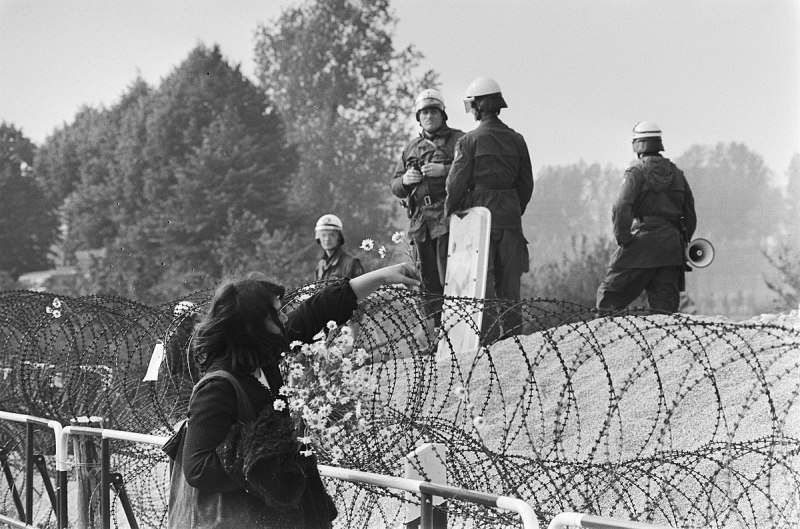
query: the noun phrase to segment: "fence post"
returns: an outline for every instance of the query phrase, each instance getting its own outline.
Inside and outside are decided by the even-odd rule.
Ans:
[[[403,458],[405,471],[403,476],[407,479],[417,480],[447,485],[446,466],[446,445],[439,443],[425,443]],[[446,505],[443,498],[425,494],[419,494],[417,502],[409,503],[407,507],[405,522],[406,529],[447,529],[447,518]]]
[[[100,480],[98,455],[94,437],[89,435],[78,434],[72,436],[73,451],[75,463],[77,493],[76,497],[77,507],[75,524],[78,529],[88,529],[94,527],[95,516],[91,505],[92,491],[97,490]],[[71,420],[71,424],[96,422],[94,420],[82,417]],[[82,424],[82,426],[92,427],[92,424]]]
[[[101,525],[102,529],[111,529],[111,516],[110,493],[111,482],[110,475],[110,440],[104,436],[101,441],[101,486],[100,490],[101,512]]]
[[[34,455],[34,424],[28,420],[26,423],[26,465],[25,469],[26,473],[26,483],[25,523],[29,524],[33,524],[33,497]]]

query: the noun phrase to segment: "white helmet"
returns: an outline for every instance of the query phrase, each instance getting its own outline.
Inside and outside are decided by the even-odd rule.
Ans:
[[[633,130],[632,143],[633,151],[638,155],[646,153],[656,153],[664,150],[662,139],[662,132],[659,126],[653,122],[649,121],[640,121],[634,126]]]
[[[315,234],[322,230],[333,230],[341,232],[343,231],[343,225],[341,219],[335,215],[331,214],[326,214],[321,217],[318,220],[315,227]]]
[[[465,111],[469,113],[472,107],[473,102],[478,98],[493,95],[495,95],[502,99],[502,95],[500,87],[498,83],[492,79],[483,77],[473,80],[467,88],[464,100]],[[504,100],[501,105],[504,109],[506,106]]]
[[[341,219],[335,215],[331,214],[326,214],[321,217],[318,220],[315,227],[315,239],[319,242],[319,235],[322,230],[329,230],[338,231],[339,233],[340,244],[344,243],[343,232],[343,225]]]
[[[415,111],[418,112],[426,108],[437,108],[442,111],[446,110],[443,96],[437,89],[424,89],[417,97],[415,101]]]
[[[650,138],[661,140],[662,136],[662,132],[660,128],[656,123],[649,121],[639,121],[634,127],[632,141],[642,140]]]
[[[420,111],[428,108],[436,108],[440,110],[445,121],[448,119],[445,111],[445,105],[443,96],[437,89],[426,89],[420,92],[415,101],[415,106],[416,120],[419,122]]]

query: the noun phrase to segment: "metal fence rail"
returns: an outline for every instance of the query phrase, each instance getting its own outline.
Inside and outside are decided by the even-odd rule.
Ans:
[[[0,411],[0,419],[28,424],[29,433],[36,424],[52,428],[55,438],[56,470],[58,477],[57,500],[55,508],[58,529],[69,528],[67,505],[69,458],[68,444],[70,436],[81,435],[101,438],[101,482],[100,487],[101,525],[103,529],[111,529],[111,508],[110,491],[112,484],[112,475],[110,467],[110,439],[157,446],[161,446],[167,441],[167,437],[110,429],[71,425],[63,427],[57,422],[26,415]],[[324,465],[319,465],[320,474],[329,478],[415,493],[420,496],[420,529],[431,528],[433,507],[432,498],[436,496],[499,509],[516,513],[520,516],[525,529],[539,529],[537,517],[531,506],[521,499],[460,488],[451,486]],[[26,505],[20,521],[0,513],[0,522],[16,528],[33,529],[32,521],[33,492],[31,487],[33,472],[33,450],[32,435],[28,435],[26,446]],[[133,528],[139,527],[126,507],[129,525]]]
[[[34,435],[36,426],[45,427],[52,430],[56,439],[61,435],[62,425],[56,421],[24,414],[0,411],[0,420],[26,424],[25,449],[25,503],[24,508],[18,498],[18,493],[9,472],[7,475],[19,516],[18,520],[0,514],[0,521],[14,527],[33,527],[33,485],[34,469],[38,462],[34,453]],[[56,500],[53,507],[57,514],[60,510],[57,500],[61,492],[66,490],[66,479],[62,482],[59,478],[55,492],[51,487],[47,475],[43,473],[43,480],[52,500]],[[56,446],[56,458],[63,457],[67,454],[60,454]],[[44,466],[40,465],[42,472],[44,472]]]
[[[564,529],[568,527],[580,527],[590,529],[675,529],[670,526],[656,525],[639,522],[599,516],[589,514],[569,512],[565,512],[555,516],[548,526],[548,529]]]
[[[463,501],[514,512],[521,516],[524,529],[538,529],[539,525],[535,512],[527,503],[520,499],[465,489],[439,484],[353,470],[325,465],[319,465],[320,474],[324,476],[356,483],[368,484],[386,488],[396,489],[419,494],[421,512],[420,529],[427,529],[431,527],[433,506],[432,497],[436,496]]]

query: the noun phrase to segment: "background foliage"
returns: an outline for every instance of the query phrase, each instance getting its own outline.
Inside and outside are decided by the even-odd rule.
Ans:
[[[57,220],[52,204],[45,199],[43,190],[32,176],[32,166],[36,146],[13,126],[3,122],[0,126],[0,270],[6,272],[0,282],[7,284],[10,277],[15,277],[24,272],[49,267],[48,255],[50,246],[57,238]]]
[[[406,221],[387,187],[395,159],[417,126],[413,119],[413,98],[420,88],[438,85],[435,71],[421,71],[422,54],[412,47],[396,49],[393,39],[396,22],[388,2],[308,1],[284,10],[277,20],[257,27],[253,44],[258,81],[251,81],[215,47],[198,46],[156,87],[135,78],[110,108],[84,108],[37,147],[11,125],[2,125],[0,224],[4,251],[0,259],[4,285],[13,285],[20,274],[52,267],[70,270],[45,285],[49,290],[74,295],[102,292],[155,303],[215,284],[221,276],[258,269],[294,287],[311,280],[319,250],[313,239],[313,222],[328,211],[343,217],[348,246],[372,268],[383,262],[358,249],[361,239],[387,240],[394,231],[405,229]],[[718,251],[713,267],[688,276],[689,291],[700,312],[741,316],[797,305],[785,287],[798,279],[790,263],[800,248],[800,154],[792,160],[783,179],[778,178],[755,152],[736,142],[694,146],[676,156],[667,152],[688,176],[696,198],[699,220],[697,236],[711,239]],[[534,196],[523,221],[531,252],[531,273],[523,278],[525,296],[554,297],[591,305],[611,244],[610,210],[625,168],[580,162],[543,168],[536,177]]]

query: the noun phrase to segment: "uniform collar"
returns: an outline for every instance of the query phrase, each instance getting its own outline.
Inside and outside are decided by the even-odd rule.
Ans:
[[[441,127],[432,133],[429,133],[423,129],[420,134],[421,139],[428,139],[433,140],[437,138],[446,136],[451,130],[444,122]]]
[[[337,264],[342,254],[343,249],[343,245],[339,245],[329,258],[327,254],[323,249],[323,259],[325,263],[326,268]]]

